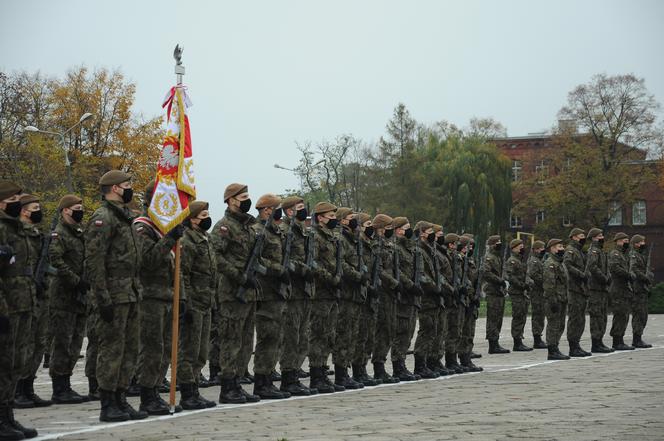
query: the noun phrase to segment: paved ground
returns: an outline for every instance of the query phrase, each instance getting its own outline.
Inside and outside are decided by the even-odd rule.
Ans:
[[[618,353],[562,362],[546,362],[546,351],[488,356],[484,333],[484,318],[478,324],[476,350],[484,353],[479,362],[486,370],[482,373],[460,375],[433,380],[399,384],[329,395],[239,406],[221,405],[212,409],[119,424],[101,424],[98,420],[98,403],[16,411],[19,420],[38,427],[42,439],[149,440],[185,439],[190,440],[343,440],[436,440],[459,439],[502,440],[664,440],[664,316],[650,316],[645,338],[655,346],[651,349]],[[41,371],[36,392],[50,397],[50,385],[46,371]],[[81,392],[88,390],[80,363],[72,383]],[[219,387],[201,390],[208,399],[216,399]],[[502,342],[509,343],[509,319],[505,319]],[[586,338],[581,344],[587,349],[591,347]],[[138,399],[133,397],[132,402],[138,407]]]

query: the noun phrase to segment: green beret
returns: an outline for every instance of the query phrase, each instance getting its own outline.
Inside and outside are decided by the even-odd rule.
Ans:
[[[281,205],[283,209],[289,209],[295,206],[300,203],[304,202],[303,198],[299,196],[289,196],[285,198],[282,201]]]
[[[273,194],[267,194],[260,196],[256,203],[256,209],[269,208],[276,208],[280,206],[281,200],[277,195]]]
[[[407,224],[409,224],[409,222],[408,218],[401,216],[399,217],[395,217],[393,220],[393,224],[394,228],[400,228]]]
[[[563,242],[561,239],[551,238],[547,243],[546,248],[549,249],[553,246],[559,244]]]
[[[533,249],[541,249],[545,247],[545,243],[543,241],[537,240],[533,243],[532,248]]]
[[[588,238],[593,238],[600,234],[602,234],[602,230],[598,228],[591,228],[588,233]]]
[[[383,214],[377,214],[372,221],[372,224],[375,229],[382,229],[392,225],[393,220],[390,216]]]
[[[189,218],[196,218],[202,211],[210,209],[209,208],[209,203],[204,201],[198,200],[193,200],[189,205],[190,215],[189,213]]]
[[[613,240],[616,241],[623,239],[628,239],[629,237],[628,235],[622,232],[618,232],[620,233],[616,233]]]
[[[336,211],[336,218],[340,220],[345,219],[348,215],[352,215],[353,213],[352,209],[347,207],[339,207]]]
[[[512,249],[524,243],[523,242],[521,239],[512,239],[510,243],[510,248]]]
[[[99,180],[99,185],[103,186],[116,185],[129,181],[133,178],[131,175],[123,171],[119,170],[111,170],[104,174]]]
[[[362,225],[368,221],[371,221],[371,217],[368,214],[360,212],[355,214],[355,218],[358,220],[358,224],[361,226]]]
[[[635,244],[645,241],[645,237],[642,235],[637,234],[631,237],[630,242],[632,244]]]
[[[501,242],[501,239],[499,235],[491,235],[487,240],[487,245],[490,246],[496,245],[497,243]]]
[[[65,208],[69,208],[75,205],[83,203],[81,198],[77,196],[72,194],[69,194],[64,196],[60,199],[57,209],[59,211],[60,211]]]
[[[568,237],[572,237],[581,234],[585,234],[585,231],[579,228],[573,228],[570,232]]]
[[[237,183],[232,183],[225,188],[224,195],[224,202],[226,202],[232,197],[236,196],[240,194],[248,191],[248,186],[243,184]]]
[[[21,188],[12,182],[7,180],[0,180],[0,201],[7,199],[19,193],[23,190]]]
[[[451,243],[455,243],[459,240],[459,236],[457,234],[453,233],[447,233],[444,238],[444,242],[447,244]]]

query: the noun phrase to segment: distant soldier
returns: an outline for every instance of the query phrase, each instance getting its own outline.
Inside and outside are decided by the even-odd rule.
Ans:
[[[97,325],[98,343],[97,377],[101,402],[100,421],[111,422],[147,418],[147,412],[137,411],[126,401],[126,390],[133,374],[138,353],[139,339],[139,312],[138,301],[141,295],[139,272],[141,264],[140,238],[132,227],[133,215],[127,206],[133,198],[130,174],[117,170],[112,170],[103,175],[99,181],[103,198],[101,205],[93,214],[85,232],[86,253],[85,264],[88,279],[95,295],[99,316]]]
[[[562,240],[553,238],[547,242],[548,257],[544,264],[543,277],[543,284],[545,303],[545,310],[547,323],[546,332],[546,340],[548,347],[548,360],[569,360],[570,357],[561,353],[558,346],[565,327],[565,320],[567,305],[567,295],[568,277],[563,262],[565,251]]]
[[[465,314],[465,307],[462,303],[462,297],[464,294],[464,289],[461,285],[462,275],[462,261],[459,253],[463,248],[463,244],[459,244],[459,236],[454,233],[449,233],[444,236],[445,247],[444,248],[445,256],[448,260],[449,264],[452,269],[452,277],[451,284],[453,288],[452,296],[447,309],[447,337],[444,344],[445,364],[446,369],[455,373],[460,373],[469,372],[468,368],[464,368],[458,363],[457,356],[457,347],[460,337],[462,324],[462,314]]]
[[[14,439],[33,438],[38,435],[37,430],[23,426],[14,419],[13,404],[16,387],[27,367],[29,358],[28,349],[33,310],[35,306],[36,287],[33,280],[33,268],[30,262],[36,260],[32,255],[28,237],[19,218],[21,212],[20,187],[9,181],[0,180],[0,439]]]
[[[569,353],[570,357],[583,357],[592,355],[592,353],[583,350],[580,345],[580,340],[585,328],[585,318],[588,301],[588,291],[587,286],[589,278],[586,267],[586,257],[583,253],[583,247],[586,241],[585,232],[578,228],[573,228],[569,235],[570,240],[567,246],[563,262],[567,271],[569,279],[568,292],[568,308],[567,337],[570,349]]]
[[[629,237],[625,233],[619,232],[614,237],[615,248],[610,252],[608,260],[611,277],[611,283],[609,289],[609,296],[611,308],[613,315],[610,333],[613,339],[612,349],[616,350],[634,350],[633,346],[626,345],[624,342],[624,336],[627,326],[634,296],[633,291],[632,282],[636,279],[630,269],[629,242]]]
[[[547,344],[542,339],[545,322],[545,311],[544,306],[545,300],[543,294],[543,267],[545,251],[545,245],[543,241],[536,240],[533,244],[527,263],[527,271],[526,280],[532,308],[531,324],[534,341],[534,349],[547,349]]]
[[[489,354],[500,354],[511,352],[499,345],[500,332],[502,327],[507,283],[503,278],[501,250],[503,245],[499,235],[493,235],[488,238],[486,255],[481,270],[483,274],[483,284],[482,289],[486,296],[487,304],[486,338],[489,342]]]
[[[51,264],[58,272],[51,285],[50,308],[50,325],[53,338],[49,371],[52,380],[53,390],[52,400],[57,404],[75,404],[90,400],[87,396],[82,396],[72,390],[70,380],[79,356],[85,334],[86,318],[86,307],[88,303],[88,293],[90,286],[85,278],[84,267],[85,252],[84,233],[82,223],[84,212],[81,198],[75,195],[67,195],[62,197],[58,205],[58,223],[51,235],[49,254]]]
[[[654,276],[648,264],[648,250],[645,237],[637,234],[631,238],[630,267],[635,279],[632,285],[634,295],[632,305],[632,325],[633,337],[632,346],[636,348],[649,348],[653,346],[641,340],[648,318],[648,299]]]
[[[510,296],[512,304],[512,311],[511,334],[514,342],[513,351],[530,351],[534,349],[523,344],[524,330],[527,319],[529,304],[529,299],[526,281],[527,266],[523,258],[525,250],[522,239],[513,239],[510,243],[510,255],[506,263],[506,279],[509,284],[508,292]]]
[[[441,225],[433,224],[434,240],[432,243],[432,248],[434,259],[434,273],[437,286],[441,288],[440,293],[440,303],[437,312],[437,331],[434,337],[431,348],[431,352],[427,357],[427,367],[438,376],[443,376],[455,373],[455,370],[448,370],[442,361],[445,351],[446,343],[448,336],[448,308],[451,308],[454,293],[453,282],[453,267],[447,256],[447,247],[445,241],[445,235]]]
[[[473,257],[475,244],[473,235],[469,233],[465,233],[459,238],[460,242],[463,246],[461,251],[462,261],[464,272],[461,279],[466,279],[467,284],[464,288],[464,294],[467,300],[467,306],[463,306],[463,324],[460,339],[457,349],[461,366],[472,372],[484,371],[482,367],[477,366],[472,362],[472,358],[476,323],[478,316],[480,299],[476,295],[476,288],[478,276],[477,267]]]
[[[591,240],[591,244],[588,251],[587,264],[589,274],[588,287],[589,295],[588,310],[590,318],[590,330],[592,341],[591,352],[604,353],[613,352],[613,349],[605,346],[602,340],[605,334],[607,325],[608,303],[608,288],[611,279],[607,256],[603,248],[604,244],[604,236],[602,231],[597,228],[593,228],[588,232],[588,236]]]

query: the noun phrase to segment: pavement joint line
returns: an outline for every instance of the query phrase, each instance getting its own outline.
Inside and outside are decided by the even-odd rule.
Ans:
[[[395,387],[413,385],[431,381],[440,381],[465,378],[475,375],[497,373],[527,369],[563,362],[569,362],[589,360],[596,358],[627,354],[634,355],[643,352],[664,349],[664,346],[655,346],[648,348],[600,354],[594,354],[588,357],[575,357],[568,360],[546,360],[539,362],[500,369],[445,376],[433,379],[380,385],[361,389],[349,390],[327,394],[321,394],[310,396],[294,396],[286,400],[262,400],[256,403],[236,404],[219,405],[215,407],[197,410],[185,411],[176,414],[152,417],[141,420],[133,420],[121,422],[100,424],[81,429],[65,432],[46,434],[32,439],[36,441],[57,439],[62,437],[95,432],[108,429],[137,424],[141,424],[173,419],[202,413],[231,410],[271,404],[282,404],[303,399],[330,398],[337,397],[341,394],[360,393],[386,387]]]

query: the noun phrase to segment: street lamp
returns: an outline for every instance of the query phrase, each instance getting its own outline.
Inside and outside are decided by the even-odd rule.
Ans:
[[[67,188],[69,192],[74,192],[71,171],[71,163],[68,154],[68,148],[65,141],[65,135],[83,122],[93,117],[93,114],[86,112],[80,118],[78,122],[62,133],[42,130],[34,126],[24,126],[22,131],[36,133],[40,133],[57,136],[60,138],[65,157],[66,177],[67,181],[66,182]]]
[[[275,162],[274,167],[275,168],[289,171],[296,172],[297,172],[297,169],[293,169],[282,166]],[[315,167],[327,161],[325,160],[327,159],[321,159],[321,160],[312,165],[311,167]]]

